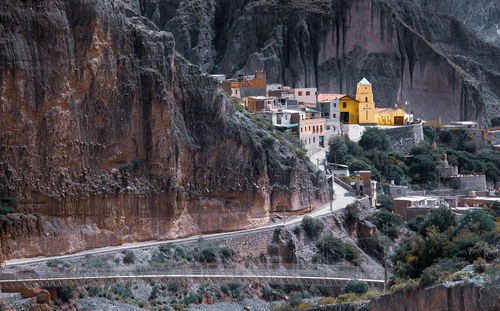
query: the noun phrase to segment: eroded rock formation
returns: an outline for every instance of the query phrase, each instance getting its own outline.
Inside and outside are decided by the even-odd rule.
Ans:
[[[157,1],[151,0],[131,1],[132,5],[161,28],[175,33],[179,51],[190,60],[202,64],[206,70],[231,76],[265,69],[269,82],[281,82],[294,87],[306,87],[317,86],[322,92],[354,93],[356,83],[364,76],[374,84],[376,106],[391,107],[409,102],[409,109],[425,119],[458,120],[477,120],[486,125],[491,117],[500,115],[500,50],[478,39],[462,24],[454,18],[422,9],[409,1],[379,0],[304,1],[300,0],[274,1],[240,0],[177,0]]]
[[[158,29],[156,25],[129,6],[119,1],[95,0],[23,1],[5,0],[0,15],[0,184],[2,192],[14,194],[19,201],[18,212],[0,218],[0,248],[2,258],[60,254],[89,248],[140,240],[174,238],[202,232],[224,231],[251,227],[268,221],[270,214],[276,207],[299,210],[324,202],[329,194],[323,177],[310,163],[299,159],[294,151],[278,140],[262,139],[270,135],[231,107],[216,82],[175,52],[176,44],[172,34]]]

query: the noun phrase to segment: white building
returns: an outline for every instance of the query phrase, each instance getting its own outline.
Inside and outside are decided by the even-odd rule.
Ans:
[[[317,99],[317,88],[297,88],[293,90],[295,99],[298,100],[299,104],[303,104],[316,105]]]

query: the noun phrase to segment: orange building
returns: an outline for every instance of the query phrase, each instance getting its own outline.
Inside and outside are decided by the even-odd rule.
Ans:
[[[301,144],[305,147],[307,151],[319,148],[324,148],[327,142],[325,142],[325,125],[326,119],[322,118],[312,119],[300,120],[299,125],[298,131]]]
[[[264,89],[264,94],[266,91],[266,75],[261,71],[255,73],[255,75],[246,76],[228,79],[220,83],[221,88],[232,97],[236,97],[241,99],[241,88],[260,89]]]

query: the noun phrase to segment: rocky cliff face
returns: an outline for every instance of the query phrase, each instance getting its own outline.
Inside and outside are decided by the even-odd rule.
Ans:
[[[156,25],[129,6],[115,0],[24,1],[6,0],[0,14],[0,191],[18,196],[18,213],[0,218],[0,246],[2,258],[58,254],[107,245],[139,240],[172,238],[203,232],[225,231],[250,227],[267,221],[276,207],[297,211],[324,202],[328,192],[323,176],[279,140],[270,139],[269,134],[231,107],[216,82],[176,53],[174,35],[158,29]]]
[[[224,73],[230,76],[250,73],[256,70],[266,70],[269,82],[281,82],[294,87],[318,86],[322,92],[354,93],[356,83],[364,76],[373,82],[377,106],[391,107],[409,102],[409,109],[425,119],[459,120],[477,120],[486,125],[491,117],[500,115],[500,94],[498,88],[500,84],[500,50],[479,40],[454,18],[423,10],[407,1],[380,0],[304,1],[210,0],[206,1],[184,0],[171,0],[165,1],[143,0],[132,4],[161,28],[176,33],[179,51],[192,61],[203,63],[205,68],[215,73]]]
[[[481,39],[485,41],[500,47],[500,3],[496,0],[479,0],[475,1],[465,0],[411,0],[415,3],[421,6],[440,13],[448,14],[453,16],[462,22]]]

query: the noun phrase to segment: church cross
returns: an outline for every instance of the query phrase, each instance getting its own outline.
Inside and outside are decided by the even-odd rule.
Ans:
[[[364,108],[366,112],[366,118],[368,121],[368,111],[371,109],[367,106]]]

